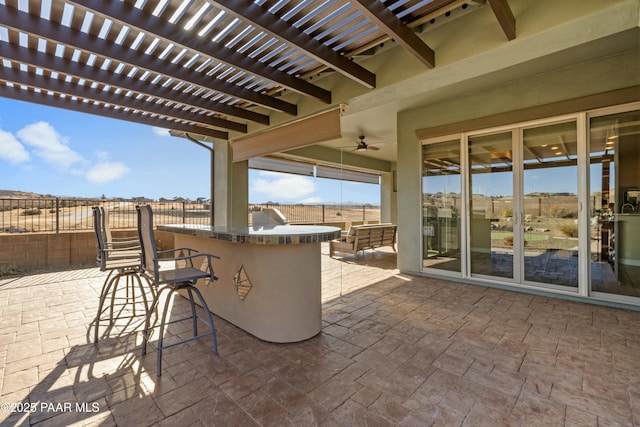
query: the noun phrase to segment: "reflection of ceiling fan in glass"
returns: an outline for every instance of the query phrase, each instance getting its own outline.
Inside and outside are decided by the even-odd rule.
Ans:
[[[375,151],[381,149],[375,145],[380,145],[385,143],[377,143],[369,144],[364,141],[365,137],[364,135],[360,135],[359,137],[359,141],[353,151],[365,151],[370,150]]]

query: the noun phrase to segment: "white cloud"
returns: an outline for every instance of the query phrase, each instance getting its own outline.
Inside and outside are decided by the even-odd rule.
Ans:
[[[155,135],[165,137],[171,136],[168,129],[157,127],[153,126],[155,127],[152,127],[152,130]]]
[[[303,176],[282,174],[270,172],[260,172],[260,177],[252,181],[251,192],[262,194],[271,200],[287,200],[300,199],[310,195],[315,192],[316,188],[315,183],[312,179]]]
[[[68,168],[74,164],[83,161],[83,157],[69,147],[67,139],[58,134],[52,126],[48,123],[42,121],[28,125],[17,132],[17,136],[27,145],[33,147],[34,153],[48,162],[63,168]]]
[[[103,183],[115,180],[121,177],[130,170],[129,168],[123,164],[118,162],[108,162],[104,161],[99,163],[98,163],[91,167],[86,174],[86,178],[91,182],[98,183]]]
[[[29,154],[24,147],[11,133],[0,130],[0,159],[5,159],[12,163],[19,163],[28,161],[30,158]]]
[[[109,153],[105,151],[96,151],[95,154],[97,158],[103,161],[107,161],[107,160],[109,157]]]

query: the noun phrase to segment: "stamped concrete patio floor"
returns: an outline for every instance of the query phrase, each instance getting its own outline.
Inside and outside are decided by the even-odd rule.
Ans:
[[[87,331],[95,315],[103,274],[94,268],[38,274],[0,280],[0,366],[1,388],[0,425],[188,426],[193,425],[251,426],[351,426],[501,425],[546,426],[640,425],[640,313],[636,312],[400,274],[395,268],[395,254],[386,250],[367,253],[364,257],[329,259],[327,245],[323,245],[323,330],[317,337],[295,344],[271,344],[257,339],[217,317],[219,356],[212,355],[209,340],[197,340],[165,351],[162,377],[156,377],[156,354],[140,355],[141,338],[133,323],[116,328],[96,346],[89,341]],[[175,300],[174,313],[186,310],[185,300]],[[175,325],[169,328],[172,334],[183,334],[186,328]]]

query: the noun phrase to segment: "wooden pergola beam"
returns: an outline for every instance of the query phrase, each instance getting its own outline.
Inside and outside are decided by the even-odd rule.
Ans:
[[[376,25],[382,29],[385,33],[421,62],[429,68],[435,67],[435,53],[420,37],[398,19],[395,14],[388,9],[386,5],[377,0],[355,0],[350,3],[355,7]]]
[[[123,93],[117,94],[105,91],[100,88],[87,87],[42,75],[37,75],[3,67],[0,70],[0,80],[56,93],[88,100],[98,101],[105,104],[110,104],[122,108],[193,122],[203,125],[223,128],[243,133],[247,132],[247,126],[244,124],[206,115],[201,113],[192,113],[179,108],[172,107],[128,96]]]
[[[20,63],[30,65],[54,72],[76,77],[121,89],[146,95],[185,105],[189,105],[209,111],[268,125],[269,121],[269,116],[241,108],[209,100],[205,98],[195,96],[163,86],[152,84],[146,81],[108,72],[99,68],[86,65],[53,55],[19,47],[9,43],[0,41],[0,57]]]
[[[499,22],[508,40],[514,40],[516,37],[516,23],[515,18],[506,0],[487,0],[492,10]]]
[[[125,47],[43,19],[37,16],[28,14],[7,6],[0,6],[0,24],[12,29],[84,51],[159,74],[158,70],[162,70],[161,74],[170,77],[232,96],[266,108],[287,113],[291,115],[297,115],[297,105],[260,93],[245,89],[237,85],[225,82],[182,67],[182,65],[169,62],[133,51]]]
[[[282,20],[264,8],[249,0],[207,0],[212,4],[230,14],[240,18],[249,20],[255,27],[276,38],[285,40],[289,43],[305,53],[309,57],[313,58],[340,73],[369,88],[376,88],[376,76],[355,62],[324,45],[302,31]]]
[[[90,11],[120,22],[127,26],[132,27],[191,51],[227,64],[232,67],[271,81],[285,88],[317,99],[325,103],[331,103],[331,92],[312,84],[305,80],[295,77],[242,55],[236,51],[219,44],[214,44],[168,22],[164,22],[160,19],[144,11],[122,2],[107,2],[100,0],[79,0],[70,2]]]
[[[118,110],[90,102],[78,102],[74,101],[70,98],[63,98],[50,95],[43,91],[39,92],[31,90],[24,90],[15,86],[11,87],[4,85],[0,85],[0,97],[2,97],[59,108],[132,122],[169,129],[174,129],[224,140],[228,140],[228,133],[226,132],[201,126],[197,126],[153,116],[133,113],[132,111]]]

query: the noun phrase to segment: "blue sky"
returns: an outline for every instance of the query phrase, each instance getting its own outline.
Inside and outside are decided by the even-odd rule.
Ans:
[[[0,98],[0,190],[15,190],[69,197],[130,197],[143,196],[153,198],[182,196],[192,198],[209,197],[209,155],[203,148],[184,139],[172,137],[163,129],[28,103]],[[251,170],[249,178],[249,196],[251,204],[269,201],[284,203],[344,203],[349,202],[380,204],[379,185],[353,183],[310,177],[271,173]]]

